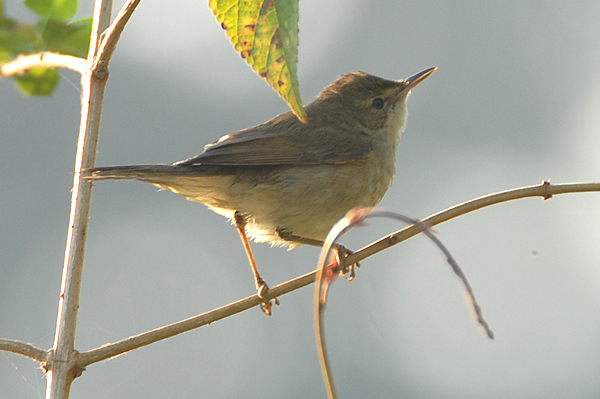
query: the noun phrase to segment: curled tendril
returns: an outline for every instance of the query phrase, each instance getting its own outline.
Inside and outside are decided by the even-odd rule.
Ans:
[[[339,270],[344,267],[344,259],[340,258],[347,255],[336,251],[336,242],[340,237],[354,226],[362,224],[369,217],[382,217],[394,219],[409,224],[416,225],[440,250],[446,258],[453,271],[458,277],[463,285],[467,301],[476,321],[490,340],[495,337],[482,315],[480,306],[476,302],[472,289],[464,273],[449,251],[432,232],[430,226],[420,221],[390,210],[368,207],[359,207],[351,210],[339,221],[333,226],[324,242],[319,259],[315,285],[314,308],[314,320],[316,339],[322,372],[329,398],[334,399],[336,395],[327,352],[324,331],[324,313],[328,290],[338,274]]]

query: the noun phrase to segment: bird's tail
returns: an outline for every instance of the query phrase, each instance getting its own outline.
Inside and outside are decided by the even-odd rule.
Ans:
[[[82,172],[84,178],[90,180],[105,180],[109,179],[122,180],[132,179],[153,182],[160,181],[165,178],[172,178],[178,176],[190,176],[203,174],[201,168],[194,166],[183,166],[171,164],[157,164],[153,165],[139,165],[117,166],[98,167],[94,168],[86,169]]]

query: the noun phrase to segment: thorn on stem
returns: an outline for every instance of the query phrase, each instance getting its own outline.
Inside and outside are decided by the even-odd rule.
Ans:
[[[548,189],[550,186],[551,185],[550,180],[544,180],[542,184],[542,185],[546,190],[546,192],[543,197],[544,201],[549,199],[552,198],[552,194],[550,193],[548,193]]]

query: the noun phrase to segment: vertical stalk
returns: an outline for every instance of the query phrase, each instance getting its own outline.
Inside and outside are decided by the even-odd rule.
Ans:
[[[72,192],[70,217],[67,238],[55,337],[53,348],[47,364],[48,373],[46,399],[68,399],[72,381],[83,371],[75,369],[75,336],[79,304],[83,265],[92,187],[91,183],[80,178],[81,169],[94,167],[104,91],[109,72],[100,64],[97,68],[91,69],[82,75],[81,119],[75,164],[74,182]],[[91,67],[96,56],[100,35],[110,24],[112,0],[96,0],[90,47],[87,64]]]

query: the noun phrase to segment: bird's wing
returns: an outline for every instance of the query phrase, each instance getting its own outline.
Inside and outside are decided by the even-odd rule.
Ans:
[[[373,147],[372,138],[366,133],[358,131],[349,131],[336,127],[326,126],[313,129],[307,132],[302,129],[277,129],[273,126],[265,124],[243,130],[223,137],[219,140],[206,146],[203,154],[175,163],[179,165],[218,165],[241,166],[278,165],[312,165],[342,163],[350,162],[365,157],[371,152]]]

